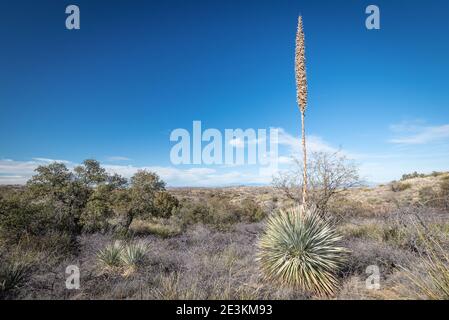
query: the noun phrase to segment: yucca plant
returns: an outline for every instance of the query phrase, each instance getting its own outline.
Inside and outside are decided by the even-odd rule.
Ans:
[[[5,297],[14,290],[20,288],[25,281],[27,273],[29,269],[27,265],[19,263],[7,263],[0,267],[0,299]]]
[[[338,284],[336,274],[344,261],[347,251],[339,245],[341,237],[328,221],[323,220],[315,209],[310,207],[299,206],[286,210],[281,210],[278,214],[270,216],[267,221],[265,233],[261,237],[258,244],[257,259],[260,263],[264,278],[292,287],[321,296],[328,296],[333,294]]]
[[[144,243],[140,242],[135,242],[137,243],[132,243],[128,244],[124,247],[122,252],[121,255],[121,260],[125,266],[130,267],[135,267],[142,263],[145,257],[145,255],[147,251],[147,247]]]
[[[118,241],[116,241],[112,244],[107,245],[104,249],[99,251],[97,254],[97,256],[100,262],[104,267],[109,268],[116,268],[120,266],[121,262],[121,256],[123,249],[123,245]]]
[[[299,16],[298,21],[298,25],[296,37],[295,62],[296,91],[297,93],[297,101],[301,114],[301,120],[302,132],[301,136],[303,153],[303,179],[302,202],[303,205],[306,205],[307,195],[307,155],[306,148],[305,125],[305,113],[307,105],[307,82],[305,58],[305,42],[303,28],[302,18],[303,17]]]

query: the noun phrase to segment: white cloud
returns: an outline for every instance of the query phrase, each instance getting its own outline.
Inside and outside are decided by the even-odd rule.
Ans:
[[[60,160],[45,158],[32,158],[32,160],[39,162],[51,163],[55,162],[68,164],[69,162],[70,164],[70,161],[64,160]]]
[[[272,176],[271,172],[265,172],[261,174],[257,168],[239,167],[231,170],[233,171],[219,170],[209,167],[179,168],[168,166],[143,166],[102,164],[108,173],[116,173],[129,178],[139,170],[147,170],[155,172],[170,186],[220,186],[233,185],[256,184],[267,184],[271,182]],[[34,170],[40,165],[45,165],[52,162],[50,159],[37,159],[30,161],[16,161],[8,159],[4,159],[0,160],[0,184],[25,184],[28,179],[35,174]],[[72,169],[76,164],[66,160],[62,161],[67,164],[68,168]]]
[[[28,177],[18,176],[4,176],[0,175],[0,185],[21,185],[25,184],[28,179]]]
[[[36,158],[31,161],[16,161],[9,159],[3,160],[5,159],[0,159],[0,174],[5,175],[9,175],[18,176],[16,175],[25,176],[31,176],[34,172],[34,171],[39,165],[43,165],[47,164],[52,161],[47,161],[37,160],[40,158]],[[50,159],[45,159],[48,160]]]
[[[146,170],[153,171],[159,174],[164,181],[170,186],[219,186],[253,184],[269,184],[276,173],[269,167],[260,167],[256,165],[251,166],[247,165],[242,166],[232,165],[210,166],[204,167],[160,166],[140,166],[108,163],[104,163],[103,166],[109,173],[116,173],[128,178],[135,174],[138,170]],[[23,184],[32,176],[37,166],[47,164],[55,161],[65,163],[71,170],[77,164],[67,160],[57,160],[45,158],[34,158],[30,161],[16,161],[9,159],[0,160],[0,184]],[[282,128],[270,128],[278,130],[278,147],[285,147],[279,149],[278,162],[280,171],[294,164],[294,159],[301,157],[302,148],[300,137],[291,135]],[[339,150],[328,143],[320,137],[312,135],[308,135],[307,140],[308,152],[335,152]],[[111,156],[106,159],[111,162],[118,161],[127,161],[131,159],[121,156]],[[237,138],[230,142],[237,147],[245,147],[245,142]],[[364,158],[368,162],[371,160],[369,155]],[[256,140],[247,143],[257,143],[257,138]],[[350,155],[347,152],[341,151],[347,155]],[[271,153],[273,148],[270,144]],[[363,168],[368,169],[369,165]],[[364,170],[367,172],[373,170]]]
[[[449,124],[442,125],[438,126],[427,126],[414,124],[402,123],[403,124],[393,125],[390,128],[392,131],[398,133],[400,136],[389,140],[390,143],[407,145],[411,145],[428,144],[437,142],[448,141],[449,139]]]
[[[294,162],[294,157],[292,156],[279,156],[278,159],[278,163],[281,164],[293,164]]]
[[[229,140],[229,144],[232,146],[239,148],[243,148],[245,145],[245,141],[243,139],[239,138],[236,138]]]
[[[243,148],[248,145],[256,145],[265,142],[266,139],[264,138],[257,138],[249,139],[246,137],[235,137],[237,138],[230,139],[228,143],[232,146],[238,148]]]
[[[201,167],[190,167],[186,168],[182,167],[166,166],[141,166],[107,163],[102,163],[103,167],[110,173],[116,173],[129,178],[139,170],[147,170],[157,172],[167,184],[173,186],[216,186],[233,185],[256,184],[266,184],[270,183],[275,172],[270,168],[260,167],[256,165],[245,165],[241,166],[233,165],[228,165]],[[9,159],[0,160],[0,184],[23,184],[34,174],[34,170],[40,165],[45,165],[54,162],[61,162],[66,164],[69,169],[73,169],[77,164],[67,160],[57,160],[39,157],[41,158],[34,158],[30,161],[16,161]],[[294,137],[281,128],[271,128],[278,129],[279,135],[278,145],[286,147],[283,153],[278,155],[278,161],[279,165],[288,165],[293,164],[293,157],[300,157],[301,145],[299,137]],[[318,136],[307,136],[308,151],[338,151],[331,146]],[[131,159],[121,156],[111,156],[106,158],[107,162],[129,161]],[[237,138],[229,142],[237,147],[245,147],[245,141],[239,138]],[[256,144],[261,139],[254,139],[251,141],[247,141],[246,144]]]
[[[40,165],[47,165],[53,162],[61,162],[70,165],[70,161],[64,160],[57,160],[45,158],[34,158],[30,161],[15,161],[11,159],[0,159],[0,184],[23,184],[35,173],[34,170]]]
[[[145,166],[141,167],[135,166],[105,165],[104,166],[109,173],[116,173],[128,178],[130,177],[139,170],[147,170],[155,172],[170,186],[221,186],[232,185],[255,184],[266,184],[271,182],[272,176],[270,175],[261,175],[258,170],[249,170],[243,171],[242,168],[227,172],[220,171],[207,167],[190,168],[184,169],[172,167],[156,166]]]
[[[125,161],[129,161],[133,160],[127,157],[119,156],[108,156],[110,157],[106,157],[106,161],[114,162]]]
[[[289,156],[295,155],[296,157],[302,151],[302,147],[301,140],[299,136],[294,136],[285,131],[283,128],[277,128],[279,134],[279,138],[278,144],[286,146],[289,150]],[[307,146],[308,152],[335,152],[339,150],[339,149],[332,146],[320,137],[313,135],[306,135],[307,142]]]

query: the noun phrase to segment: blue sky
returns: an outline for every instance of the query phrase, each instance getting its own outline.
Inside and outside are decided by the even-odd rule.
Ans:
[[[309,91],[309,108],[307,114],[307,130],[312,150],[334,150],[340,148],[360,165],[360,173],[366,180],[380,182],[396,179],[406,172],[417,171],[449,170],[449,24],[447,20],[449,1],[367,1],[355,0],[339,1],[233,0],[159,1],[89,0],[65,1],[43,0],[38,1],[2,0],[0,4],[0,184],[25,182],[37,165],[60,159],[72,167],[86,158],[97,158],[110,170],[129,176],[139,168],[155,170],[171,185],[215,185],[269,183],[271,176],[261,176],[252,165],[238,167],[173,165],[170,160],[170,133],[178,127],[192,131],[192,122],[200,119],[204,128],[281,129],[282,141],[281,156],[288,157],[299,148],[295,139],[300,132],[299,115],[295,100],[294,51],[297,16],[302,13],[304,21]],[[65,30],[65,7],[70,4],[79,5],[81,13],[81,30]],[[370,4],[378,4],[381,14],[381,30],[365,29],[365,8]]]

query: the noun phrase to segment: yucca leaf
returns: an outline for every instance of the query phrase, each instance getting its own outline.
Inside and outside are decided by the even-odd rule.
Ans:
[[[347,250],[339,245],[341,237],[329,223],[321,218],[318,212],[312,208],[295,207],[268,218],[265,231],[259,240],[257,258],[260,263],[261,269],[266,279],[278,282],[320,295],[333,295],[338,284],[338,280],[335,275],[345,260]]]

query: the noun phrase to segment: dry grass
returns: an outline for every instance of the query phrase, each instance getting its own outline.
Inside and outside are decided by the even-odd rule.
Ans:
[[[151,235],[139,236],[139,241],[143,242],[147,249],[144,261],[130,272],[126,272],[121,260],[116,272],[98,272],[97,253],[113,241],[112,236],[99,234],[83,235],[79,240],[79,252],[76,256],[52,265],[45,265],[42,257],[29,257],[42,266],[31,271],[25,282],[26,286],[21,287],[16,293],[16,298],[81,299],[309,299],[310,295],[264,281],[260,276],[259,266],[255,261],[257,238],[262,230],[262,224],[258,223],[245,224],[241,223],[226,231],[218,231],[202,225],[192,226],[179,235],[167,238]],[[336,293],[336,299],[406,299],[417,297],[415,284],[407,277],[401,267],[407,268],[418,274],[424,274],[426,269],[418,253],[399,241],[386,238],[384,229],[393,224],[381,218],[361,218],[346,221],[339,226],[345,238],[343,245],[352,252],[338,277],[340,284]],[[80,267],[83,277],[81,289],[77,293],[65,291],[64,280],[64,269],[69,264],[75,264]],[[376,265],[380,267],[381,283],[381,290],[370,290],[365,287],[366,269],[368,265]],[[447,224],[436,222],[447,217],[422,210],[420,217],[435,228],[437,233],[447,229]]]
[[[39,238],[31,236],[14,245],[0,245],[0,267],[5,270],[9,266],[22,264],[30,267],[22,277],[15,277],[12,271],[10,279],[19,279],[18,285],[13,285],[6,298],[23,299],[308,299],[313,298],[310,294],[272,284],[262,280],[260,266],[255,262],[258,238],[262,231],[263,223],[231,223],[227,229],[219,229],[199,223],[182,228],[174,220],[135,220],[132,226],[135,235],[129,241],[141,241],[146,247],[145,259],[131,272],[125,273],[122,260],[117,272],[104,272],[98,265],[98,252],[115,241],[114,234],[85,234],[78,237],[75,242],[61,234],[52,234]],[[419,191],[425,187],[435,187],[444,175],[434,177],[414,178],[405,180],[412,186],[400,192],[392,192],[390,185],[368,188],[350,189],[334,205],[334,209],[340,209],[339,231],[343,234],[343,246],[351,251],[349,258],[338,275],[339,285],[336,291],[335,299],[435,299],[446,297],[449,240],[449,213],[441,209],[426,207],[419,209],[409,205],[420,198]],[[182,201],[199,201],[208,202],[215,198],[238,205],[251,198],[266,211],[271,212],[292,204],[270,187],[235,187],[212,189],[199,188],[191,189],[170,189]],[[441,249],[430,255],[425,243],[409,222],[409,217],[419,218],[426,227],[426,232],[435,237]],[[80,290],[76,292],[65,290],[65,268],[72,263],[79,266],[83,276]],[[366,287],[366,267],[375,264],[380,268],[380,290],[371,290]]]
[[[420,192],[423,188],[430,188],[434,193],[438,191],[438,184],[449,176],[448,172],[435,177],[430,175],[430,176],[407,179],[404,183],[409,184],[406,189],[400,192],[395,192],[391,190],[391,184],[380,185],[373,187],[363,187],[350,189],[342,193],[338,199],[335,199],[334,207],[338,209],[344,207],[338,212],[347,216],[377,217],[386,215],[400,207],[414,205],[418,205],[422,199]],[[169,190],[180,200],[195,200],[208,199],[213,195],[217,197],[223,198],[238,204],[249,198],[254,200],[263,208],[271,211],[281,208],[287,208],[291,206],[292,202],[287,199],[284,194],[271,187],[230,187],[228,188],[173,188]]]
[[[425,248],[424,252],[420,252],[421,262],[421,269],[420,271],[404,268],[409,278],[414,285],[414,291],[419,298],[435,300],[449,300],[449,255],[441,242],[434,237],[429,236],[429,232],[425,229],[425,226],[419,226],[417,223],[415,226],[418,234],[423,243]]]
[[[130,229],[136,236],[155,235],[163,238],[167,238],[175,236],[181,233],[182,231],[181,227],[172,223],[168,223],[160,221],[156,221],[140,220],[136,219],[131,223]]]

